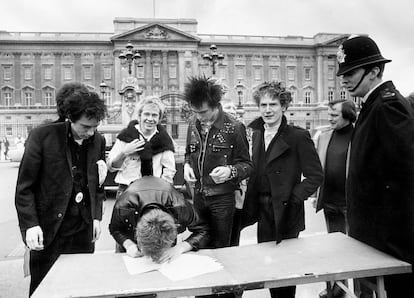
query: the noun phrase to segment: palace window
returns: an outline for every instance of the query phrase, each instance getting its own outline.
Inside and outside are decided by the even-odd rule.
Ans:
[[[312,69],[309,67],[305,67],[304,72],[304,78],[306,81],[310,81],[312,79],[311,74]]]
[[[310,104],[311,102],[311,91],[305,91],[305,104]]]
[[[236,79],[239,80],[243,80],[244,78],[244,67],[240,66],[239,65],[236,69]]]
[[[333,80],[334,78],[334,67],[328,67],[328,80]]]
[[[346,100],[347,99],[346,92],[345,90],[341,90],[340,93],[340,99],[342,100]]]
[[[254,79],[257,81],[261,81],[262,79],[262,72],[260,67],[255,67],[254,70]]]
[[[145,77],[145,70],[144,65],[140,64],[136,66],[136,68],[137,78],[142,79],[146,78]]]
[[[12,78],[12,66],[4,66],[3,69],[3,76],[4,80],[11,80]]]
[[[54,106],[53,97],[53,92],[49,90],[50,91],[45,91],[44,94],[44,104],[47,106]]]
[[[83,69],[84,80],[91,80],[92,78],[92,66],[88,65],[89,66],[84,66]]]
[[[104,66],[103,68],[104,80],[111,80],[112,76],[112,68],[109,66]]]
[[[329,89],[328,92],[328,101],[330,102],[334,100],[334,91],[333,89]]]
[[[25,66],[24,69],[24,80],[32,80],[32,66]]]
[[[64,66],[63,69],[63,80],[72,80],[72,66]]]
[[[43,66],[44,76],[44,80],[52,80],[52,65],[45,65]]]
[[[4,105],[8,107],[10,107],[12,104],[12,93],[10,92],[5,92],[4,95]]]
[[[171,64],[170,66],[169,64],[169,78],[172,79],[176,79],[177,77],[177,68],[175,64]]]
[[[294,66],[290,66],[287,68],[288,76],[288,80],[290,81],[294,81],[295,79],[295,68]]]
[[[280,79],[280,74],[279,67],[272,67],[271,70],[271,80],[279,81]]]
[[[153,78],[156,79],[160,79],[161,75],[160,77],[160,64],[154,64],[153,67]]]
[[[33,95],[32,91],[25,91],[24,94],[24,105],[28,106],[32,106],[33,104]]]
[[[225,67],[220,66],[219,68],[218,66],[218,74],[219,78],[224,79],[225,79]]]
[[[13,135],[13,130],[11,125],[6,125],[6,136],[7,136],[9,137]]]
[[[105,103],[108,105],[110,105],[112,102],[112,93],[111,91],[107,91],[106,93],[105,91],[104,97],[104,99],[103,97]]]

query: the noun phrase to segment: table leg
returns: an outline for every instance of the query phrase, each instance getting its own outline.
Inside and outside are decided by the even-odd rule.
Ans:
[[[377,279],[377,297],[380,298],[386,298],[387,296],[385,289],[384,278],[383,276],[378,276]]]

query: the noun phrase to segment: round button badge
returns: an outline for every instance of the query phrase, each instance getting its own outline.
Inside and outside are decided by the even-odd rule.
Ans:
[[[76,203],[80,203],[83,199],[83,194],[84,193],[80,192],[78,193],[77,193],[75,197],[75,201]]]

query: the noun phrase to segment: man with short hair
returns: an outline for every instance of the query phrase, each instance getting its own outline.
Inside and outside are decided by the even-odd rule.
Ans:
[[[346,169],[346,163],[349,145],[353,130],[353,122],[355,122],[357,116],[356,109],[354,102],[350,100],[337,100],[328,103],[328,119],[330,123],[330,128],[322,132],[316,141],[316,147],[324,172],[324,181],[320,188],[317,201],[313,202],[317,212],[323,209],[328,233],[339,232],[346,234],[347,229],[346,214],[346,199],[345,195]],[[344,292],[335,284],[333,290],[333,297],[344,297]],[[319,294],[320,297],[327,297],[327,289]]]
[[[151,176],[151,172],[146,172],[149,168],[142,168],[142,177],[131,184],[120,196],[115,203],[109,227],[110,232],[119,245],[125,247],[127,254],[131,257],[150,256],[155,262],[163,262],[189,251],[207,247],[210,240],[210,229],[203,219],[199,215],[190,201],[189,201],[169,183],[158,177]],[[175,243],[177,233],[182,233],[187,229],[191,234],[183,241]]]
[[[355,126],[351,144],[347,185],[347,209],[349,229],[349,235],[388,254],[410,263],[414,264],[414,120],[413,111],[404,97],[400,94],[391,81],[383,82],[382,78],[385,64],[391,61],[382,56],[376,43],[370,38],[366,36],[357,36],[344,41],[340,47],[337,56],[339,67],[337,74],[341,79],[343,85],[353,97],[362,97],[362,108]],[[399,297],[414,297],[414,274],[409,274],[385,276],[385,287],[388,298]]]
[[[105,155],[105,140],[96,130],[99,123],[105,116],[106,112],[105,104],[96,93],[79,90],[74,92],[64,101],[62,109],[69,121],[55,123],[38,127],[33,129],[27,140],[24,154],[21,162],[17,181],[15,201],[21,231],[23,240],[30,250],[30,268],[31,276],[30,291],[31,295],[57,259],[61,253],[92,253],[94,249],[94,243],[100,236],[100,222],[102,218],[102,201],[106,198],[102,185],[105,178],[99,171],[99,164],[104,163]]]
[[[235,200],[234,193],[241,181],[249,176],[252,169],[248,148],[245,129],[242,123],[223,112],[220,102],[223,94],[221,86],[211,79],[204,77],[191,77],[185,88],[185,99],[189,104],[195,116],[190,122],[188,128],[184,170],[184,179],[191,184],[195,184],[194,206],[201,216],[205,218],[211,229],[212,248],[230,247],[231,234],[235,209]]]
[[[257,222],[257,237],[259,243],[273,240],[277,244],[286,239],[297,238],[305,226],[304,201],[317,190],[323,179],[323,174],[320,162],[310,135],[305,129],[288,124],[284,115],[291,101],[291,93],[279,82],[274,81],[261,83],[254,92],[253,98],[258,106],[261,116],[248,125],[253,129],[252,146],[252,156],[254,171],[248,183],[247,192],[242,214],[242,225],[245,226]],[[295,298],[296,287],[270,288],[271,298]]]

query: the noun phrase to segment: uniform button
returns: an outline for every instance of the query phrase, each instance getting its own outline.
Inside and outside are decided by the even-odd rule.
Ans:
[[[390,186],[388,185],[385,186],[386,189],[390,189]]]
[[[138,215],[138,211],[135,211],[135,214]]]
[[[125,222],[128,222],[128,219],[125,219]]]
[[[63,216],[62,213],[58,213],[57,216],[59,218],[61,218]]]

